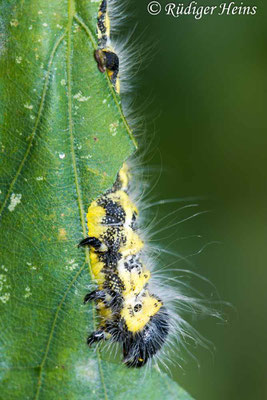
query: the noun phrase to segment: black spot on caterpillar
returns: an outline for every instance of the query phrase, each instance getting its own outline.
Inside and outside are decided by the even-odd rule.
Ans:
[[[137,232],[137,218],[138,212],[128,193],[129,181],[128,165],[124,164],[113,187],[90,205],[87,215],[89,237],[81,241],[80,246],[90,245],[90,259],[93,273],[98,285],[98,289],[86,295],[84,301],[87,302],[92,300],[96,301],[100,320],[99,329],[88,337],[87,343],[90,345],[101,340],[110,339],[115,342],[119,342],[123,344],[124,363],[129,367],[142,367],[149,359],[155,355],[165,342],[169,329],[169,315],[161,299],[151,292],[149,285],[150,271],[146,269],[142,259],[143,243]]]

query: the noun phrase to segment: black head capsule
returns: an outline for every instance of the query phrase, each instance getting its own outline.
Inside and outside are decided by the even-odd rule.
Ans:
[[[98,68],[100,72],[104,73],[106,69],[114,72],[117,74],[119,70],[119,58],[116,53],[113,52],[108,50],[104,50],[98,49],[99,50],[95,50],[94,55],[96,61],[98,65]]]
[[[123,346],[123,353],[124,357],[123,362],[129,367],[139,368],[145,365],[149,359],[150,359],[160,350],[162,346],[165,342],[169,331],[169,316],[165,308],[163,306],[156,315],[152,316],[149,322],[143,329],[143,330],[135,334],[133,334],[124,341]]]

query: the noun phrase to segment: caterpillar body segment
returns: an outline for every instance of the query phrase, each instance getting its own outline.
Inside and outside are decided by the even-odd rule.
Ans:
[[[89,237],[83,240],[80,245],[90,245],[90,259],[93,274],[99,288],[85,296],[85,303],[92,300],[96,301],[100,322],[98,330],[89,336],[88,343],[90,345],[101,340],[111,339],[112,341],[122,343],[125,364],[130,367],[141,367],[161,348],[167,336],[169,329],[168,321],[169,317],[161,299],[150,290],[150,272],[146,267],[143,261],[143,243],[138,234],[138,212],[128,193],[129,185],[129,176],[127,166],[125,163],[118,175],[117,179],[111,190],[93,202],[88,209],[87,218]]]
[[[98,66],[99,71],[104,73],[106,70],[113,86],[118,94],[120,93],[119,68],[119,57],[118,57],[110,43],[110,21],[107,10],[107,0],[102,0],[99,10],[97,20],[98,49],[95,51],[94,56]]]
[[[100,5],[97,20],[97,27],[98,45],[101,49],[105,47],[110,36],[110,20],[107,11],[107,0],[102,0],[101,4]]]

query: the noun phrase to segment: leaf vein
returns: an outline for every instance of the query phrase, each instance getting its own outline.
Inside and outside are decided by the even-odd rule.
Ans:
[[[84,268],[85,264],[85,261],[84,263],[80,269],[76,274],[70,283],[59,304],[56,311],[52,325],[51,330],[46,347],[43,359],[39,367],[39,375],[37,384],[37,388],[35,398],[35,400],[37,400],[39,397],[41,387],[42,379],[42,375],[44,366],[47,359],[50,346],[52,340],[58,317],[60,311],[66,298],[68,293],[80,274]]]
[[[28,146],[24,156],[14,177],[10,185],[5,198],[0,209],[0,218],[6,205],[12,190],[18,178],[27,159],[31,149],[41,117],[44,106],[46,96],[48,88],[50,74],[51,68],[56,51],[59,45],[63,39],[66,33],[64,33],[56,42],[53,48],[48,62],[47,71],[39,107],[35,124],[29,140]]]
[[[84,238],[86,235],[86,227],[84,215],[85,215],[82,200],[81,194],[81,190],[79,184],[78,171],[76,159],[74,142],[73,131],[72,106],[71,74],[71,30],[74,14],[75,9],[73,0],[69,0],[69,16],[68,33],[67,56],[67,75],[68,105],[69,125],[69,129],[71,145],[71,151],[74,173],[75,182],[81,221]],[[100,354],[97,348],[97,354],[98,366],[101,380],[104,392],[104,396],[105,400],[108,399],[107,395],[107,391],[102,368]],[[92,280],[93,276],[91,269],[88,247],[85,251],[86,262],[88,263],[89,270]],[[95,309],[93,305],[93,320],[94,330],[96,327],[96,322]],[[92,36],[90,40],[93,40]]]

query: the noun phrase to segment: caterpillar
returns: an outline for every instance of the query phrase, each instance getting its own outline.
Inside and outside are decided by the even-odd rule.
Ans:
[[[178,307],[181,311],[196,309],[202,313],[208,311],[204,305],[180,292],[175,291],[169,286],[167,293],[163,293],[159,286],[153,284],[153,276],[146,264],[151,264],[144,248],[144,242],[139,235],[139,213],[132,196],[131,184],[132,176],[128,164],[124,163],[113,186],[89,205],[87,216],[88,236],[79,243],[79,247],[89,246],[91,269],[98,288],[85,296],[84,303],[92,301],[96,302],[99,319],[99,327],[88,336],[87,342],[89,346],[105,340],[122,344],[123,354],[123,363],[128,367],[140,368],[156,357],[171,341],[172,336],[192,339],[196,342],[202,341],[190,325],[173,309],[173,303],[178,302]],[[110,23],[107,0],[102,0],[99,9],[97,20],[98,49],[93,52],[98,68],[102,74],[106,71],[116,92],[120,93],[119,58],[110,42]]]
[[[120,83],[118,78],[119,68],[119,58],[110,44],[110,21],[109,16],[107,12],[107,0],[102,0],[99,10],[97,20],[98,49],[94,53],[95,59],[97,63],[99,71],[103,73],[107,70],[110,79],[117,93],[121,92],[120,91]]]
[[[138,226],[138,212],[129,195],[129,174],[127,164],[124,164],[118,175],[116,182],[110,190],[91,204],[87,214],[88,228],[90,236],[80,242],[80,246],[90,245],[90,259],[93,273],[98,285],[98,289],[86,295],[84,302],[96,300],[101,321],[98,330],[89,336],[87,342],[89,346],[101,340],[111,339],[113,341],[122,343],[124,357],[123,362],[129,367],[142,367],[161,347],[164,343],[169,330],[168,321],[169,316],[162,300],[151,291],[149,286],[150,272],[145,266],[142,257],[143,243],[137,232]]]

